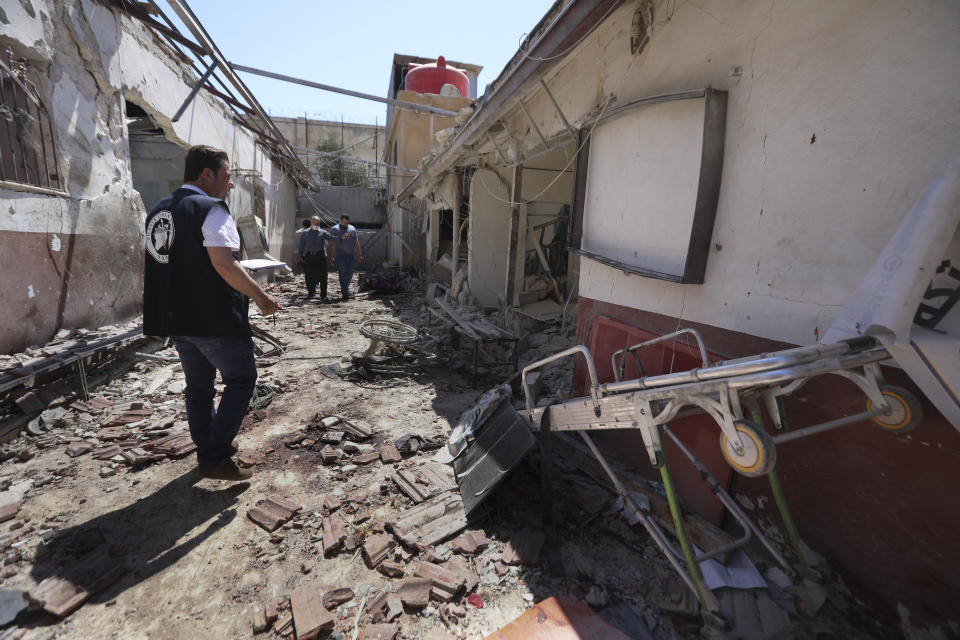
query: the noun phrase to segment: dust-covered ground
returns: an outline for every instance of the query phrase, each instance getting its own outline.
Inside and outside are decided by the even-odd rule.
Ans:
[[[240,454],[256,471],[250,482],[233,483],[197,478],[192,454],[133,466],[120,459],[96,460],[93,452],[69,458],[64,448],[83,439],[96,444],[108,417],[127,407],[147,409],[148,418],[118,427],[147,444],[150,428],[183,420],[182,377],[176,361],[140,360],[126,375],[90,393],[115,404],[93,413],[70,408],[62,423],[38,441],[24,436],[7,446],[12,455],[0,467],[3,495],[24,497],[18,513],[0,526],[4,548],[2,588],[15,593],[30,590],[46,578],[67,576],[80,555],[91,549],[109,548],[113,564],[127,568],[121,577],[62,620],[40,610],[23,610],[0,634],[0,638],[252,638],[259,607],[279,606],[279,620],[256,637],[293,636],[287,600],[296,587],[313,583],[321,594],[338,588],[351,588],[353,597],[333,608],[333,638],[358,638],[372,617],[366,606],[410,577],[425,552],[446,567],[455,567],[477,583],[473,591],[421,608],[407,607],[397,619],[400,638],[424,638],[433,630],[461,638],[484,638],[548,596],[569,595],[602,612],[612,605],[634,617],[634,637],[680,638],[700,633],[700,618],[683,616],[676,591],[666,586],[673,571],[640,527],[627,524],[609,492],[572,468],[562,466],[557,481],[558,537],[564,570],[551,576],[542,555],[531,566],[502,564],[505,543],[520,531],[540,531],[539,456],[533,452],[487,501],[468,529],[481,531],[491,542],[473,554],[457,551],[449,540],[424,552],[398,546],[389,556],[405,575],[391,578],[367,566],[360,546],[398,513],[414,505],[392,479],[396,471],[415,468],[434,454],[421,450],[393,463],[353,464],[356,454],[389,444],[406,435],[443,439],[482,392],[511,375],[510,367],[486,367],[477,388],[471,387],[470,351],[452,349],[443,325],[427,326],[426,302],[420,293],[358,298],[342,304],[302,299],[298,281],[271,286],[285,308],[275,321],[259,318],[256,323],[287,344],[283,356],[261,359],[260,381],[274,391],[269,404],[248,414],[239,437]],[[361,321],[377,317],[399,320],[421,329],[422,364],[403,376],[340,378],[334,371],[370,343],[358,330]],[[372,427],[373,437],[335,462],[324,464],[319,418],[336,416]],[[302,505],[299,515],[271,535],[247,517],[248,511],[270,495]],[[348,538],[340,550],[325,556],[321,521],[333,511],[344,521]],[[556,327],[547,326],[534,335],[529,344],[548,353],[566,344]],[[561,365],[546,376],[544,394],[564,395],[570,372]],[[343,506],[331,509],[330,496]],[[170,348],[155,355],[174,355]]]

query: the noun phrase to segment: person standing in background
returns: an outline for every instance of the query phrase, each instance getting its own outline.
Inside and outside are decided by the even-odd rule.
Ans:
[[[328,248],[331,255],[331,265],[337,265],[342,300],[346,302],[349,298],[349,287],[356,265],[362,262],[362,250],[357,235],[357,229],[349,223],[349,215],[341,215],[339,224],[331,228],[329,233],[332,237]]]
[[[320,228],[322,222],[319,217],[315,216],[311,220],[311,226],[299,234],[296,252],[304,266],[305,278],[308,298],[312,298],[316,292],[316,284],[320,283],[321,301],[327,301],[328,276],[325,251],[324,250],[325,242],[334,238],[328,232]]]

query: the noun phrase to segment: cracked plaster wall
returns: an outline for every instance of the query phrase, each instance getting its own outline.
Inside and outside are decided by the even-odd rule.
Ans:
[[[617,105],[650,96],[711,86],[728,90],[728,111],[722,184],[705,285],[681,285],[627,275],[591,261],[582,261],[580,291],[585,297],[796,344],[810,343],[823,334],[929,180],[937,176],[960,131],[960,87],[955,80],[960,63],[960,4],[938,2],[752,2],[726,0],[708,3],[655,2],[650,42],[638,58],[631,62],[629,39],[635,2],[620,7],[544,78],[570,122],[582,121],[614,92]],[[537,125],[548,136],[562,134],[563,125],[543,91],[535,88],[523,98]],[[506,120],[511,132],[529,151],[540,143],[521,111]],[[668,201],[676,196],[664,184],[652,197]],[[634,213],[635,225],[658,224]],[[496,151],[484,149],[488,160],[495,163]]]
[[[97,2],[61,0],[21,0],[5,3],[0,20],[0,45],[29,60],[49,82],[43,88],[53,124],[66,198],[0,189],[0,253],[6,273],[0,284],[0,295],[5,303],[0,315],[0,351],[8,352],[46,341],[58,328],[103,325],[137,316],[141,307],[144,205],[132,182],[130,154],[125,121],[125,100],[137,103],[157,120],[169,140],[179,145],[208,144],[227,150],[235,169],[245,169],[228,203],[235,216],[252,210],[254,183],[265,187],[268,240],[280,244],[285,235],[293,233],[296,201],[294,185],[246,131],[234,125],[231,111],[202,91],[178,123],[169,121],[196,79],[155,42],[147,28]]]

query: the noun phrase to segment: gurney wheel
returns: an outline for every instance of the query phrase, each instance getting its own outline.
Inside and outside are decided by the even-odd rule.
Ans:
[[[722,453],[728,464],[737,472],[747,477],[758,477],[766,475],[774,467],[776,459],[776,450],[772,437],[762,428],[749,420],[736,420],[734,424],[744,446],[744,450],[741,455],[736,452],[733,445],[721,431],[720,441]]]
[[[915,395],[902,387],[891,385],[881,385],[880,390],[892,409],[888,413],[875,416],[870,420],[886,431],[897,433],[903,433],[913,429],[922,419],[922,406]],[[872,410],[872,401],[867,397],[866,404],[866,411]]]

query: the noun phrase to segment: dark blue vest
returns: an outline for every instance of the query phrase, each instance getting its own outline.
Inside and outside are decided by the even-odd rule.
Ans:
[[[249,298],[231,288],[215,270],[203,245],[202,225],[210,209],[223,200],[202,195],[190,189],[181,188],[159,202],[149,213],[146,220],[146,249],[144,279],[144,315],[143,330],[146,335],[161,336],[178,335],[212,337],[246,337],[251,335],[248,317]]]

